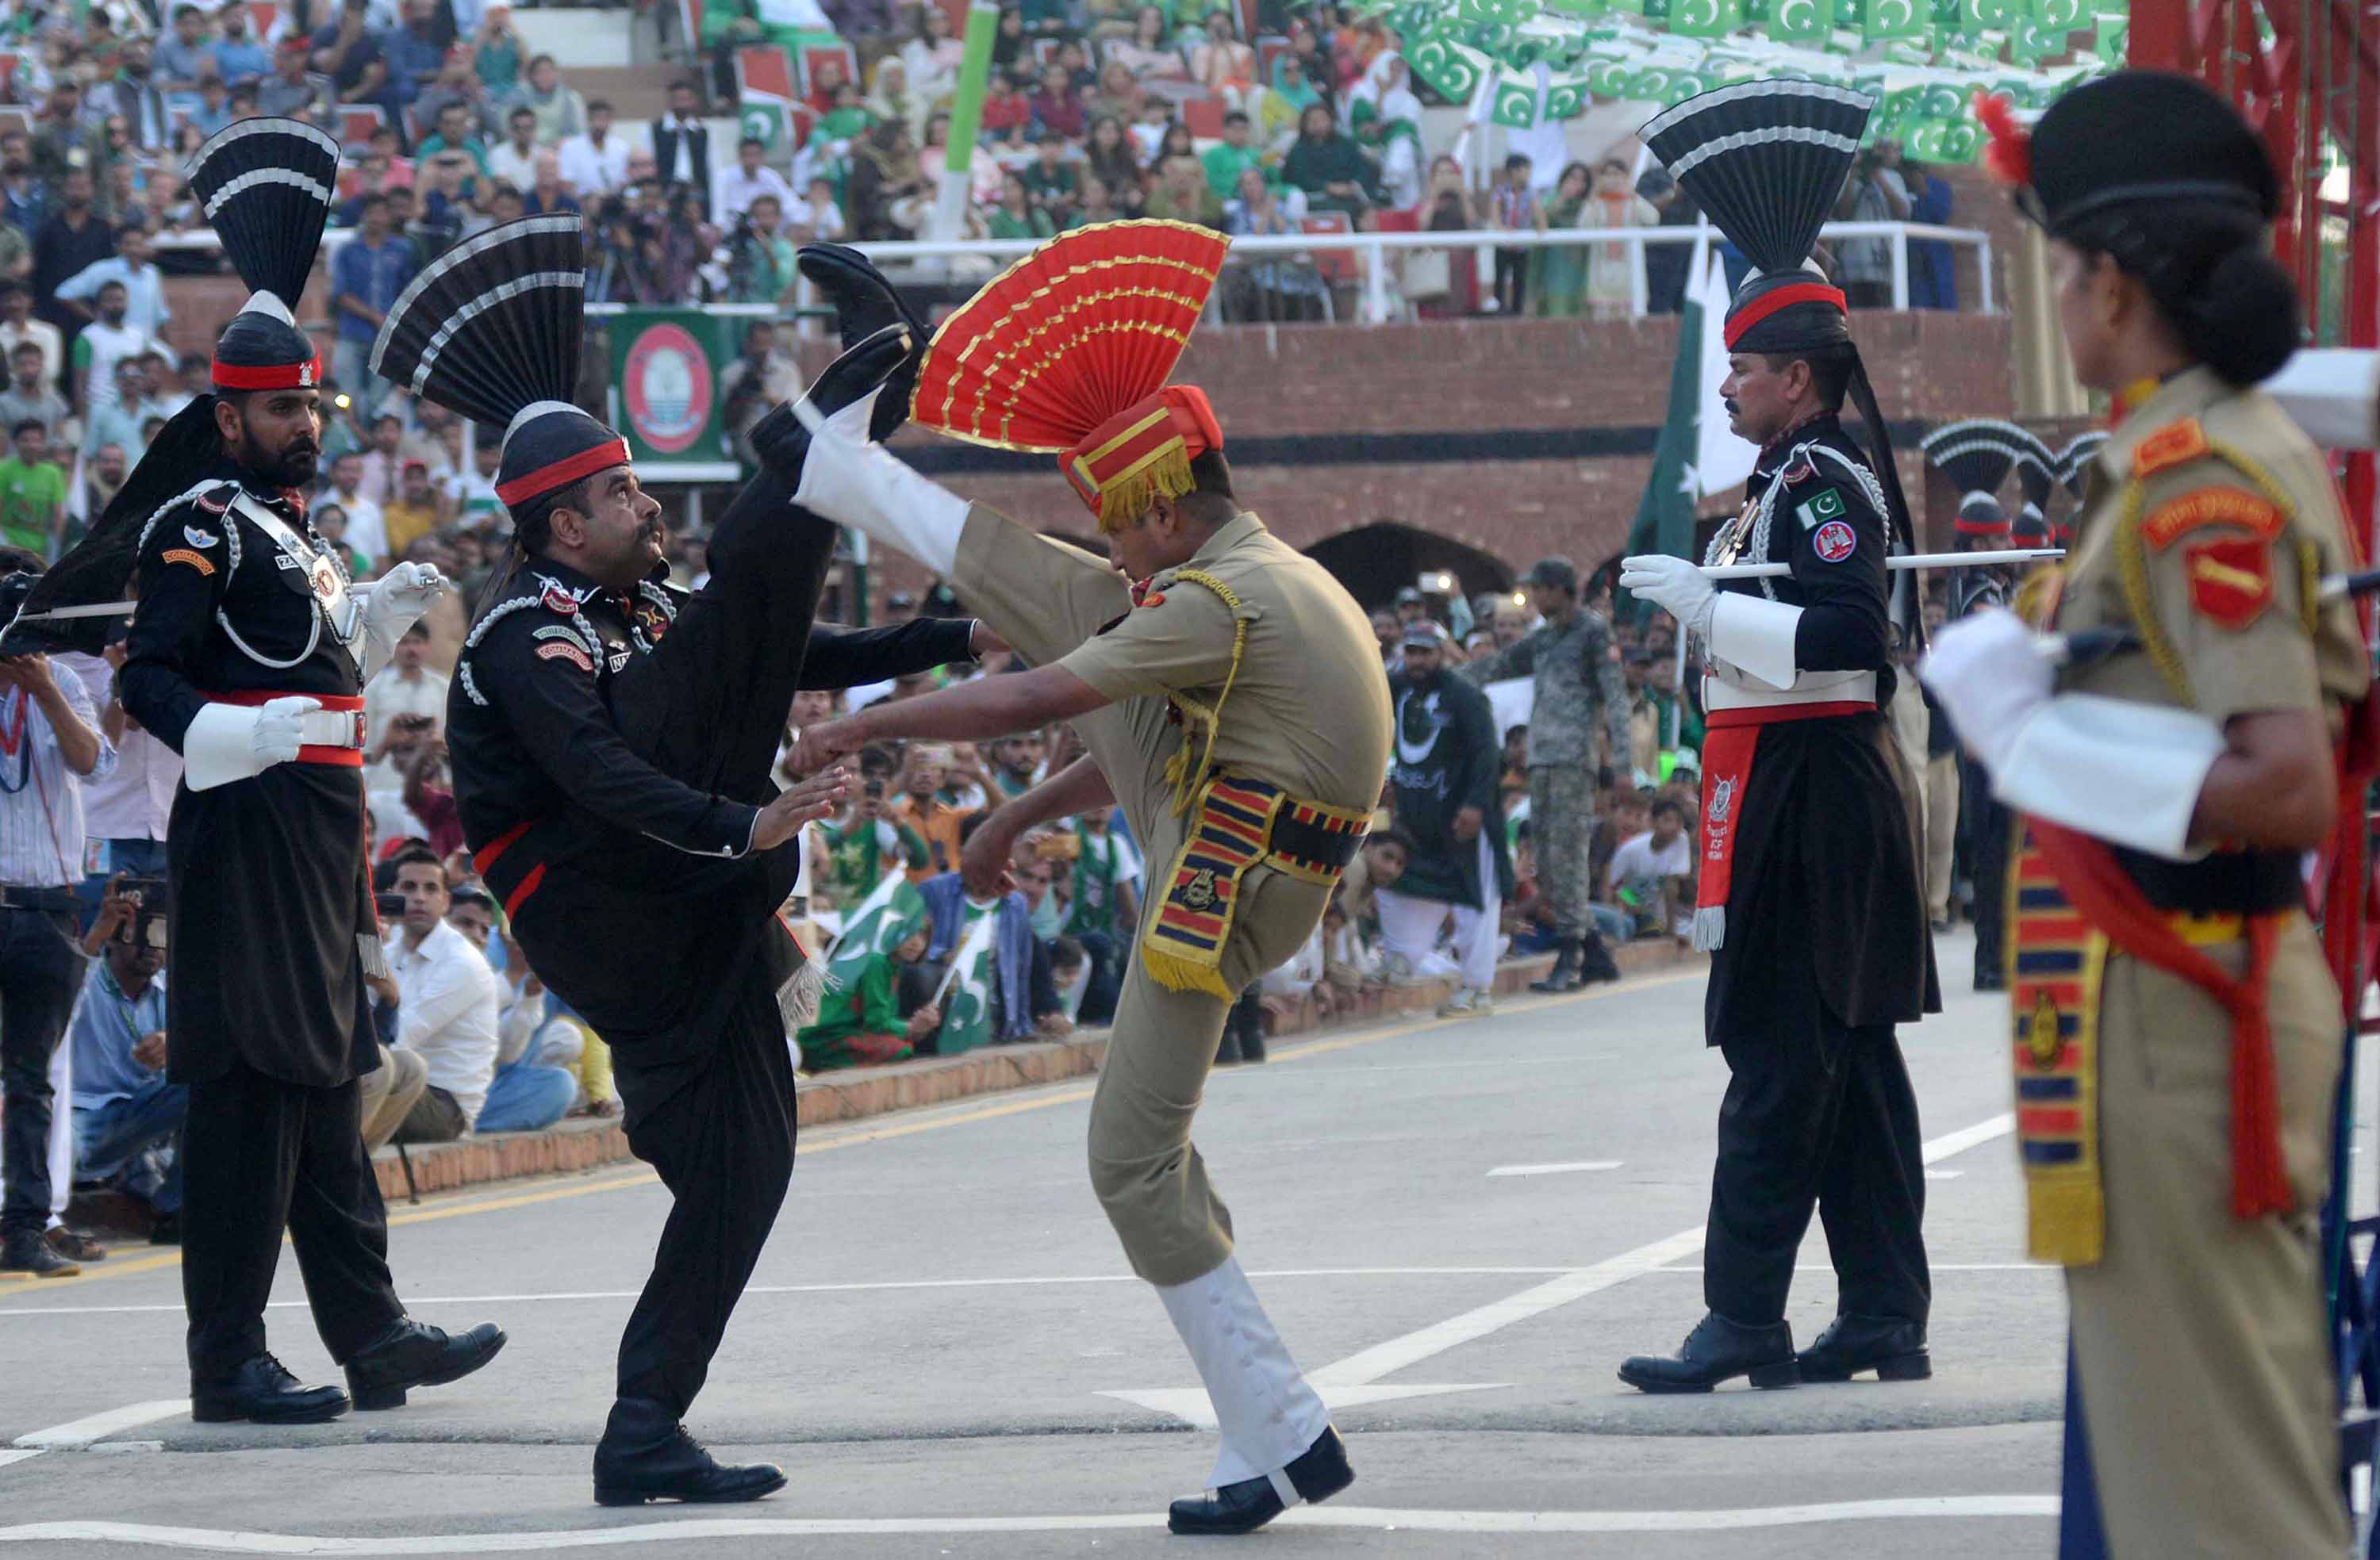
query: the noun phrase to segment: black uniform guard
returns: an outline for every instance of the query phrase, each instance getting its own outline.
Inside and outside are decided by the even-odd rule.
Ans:
[[[1739,432],[1764,443],[1742,514],[1716,538],[1705,565],[1785,562],[1789,575],[1713,582],[1683,559],[1630,558],[1621,583],[1677,615],[1710,649],[1696,946],[1713,951],[1705,1025],[1731,1070],[1720,1117],[1705,1267],[1707,1314],[1676,1355],[1631,1358],[1620,1375],[1645,1391],[1702,1391],[1739,1374],[1767,1387],[1876,1369],[1895,1378],[1927,1374],[1925,1329],[1931,1289],[1920,1227],[1924,1188],[1916,1105],[1892,1027],[1939,1008],[1925,912],[1914,783],[1882,712],[1893,693],[1888,552],[1907,539],[1906,514],[1871,388],[1849,335],[1843,298],[1805,260],[1873,107],[1859,94],[1814,83],[1773,80],[1697,96],[1647,123],[1646,142],[1755,267],[1726,320],[1730,411]],[[1794,1261],[1814,1209],[1824,1220],[1840,1294],[1836,1323],[1798,1358],[1783,1314]],[[1849,437],[1837,415],[1847,393],[1859,408],[1874,453]]]
[[[584,264],[577,219],[530,219],[497,229],[427,269],[392,309],[375,351],[375,370],[469,417],[508,426],[497,491],[516,518],[516,559],[476,618],[450,695],[448,734],[465,835],[531,967],[610,1044],[632,1149],[658,1170],[675,1201],[620,1348],[616,1401],[594,1462],[600,1502],[755,1500],[784,1483],[774,1466],[721,1467],[681,1426],[783,1203],[795,1153],[794,1080],[785,1035],[810,973],[776,913],[796,878],[798,824],[825,812],[843,783],[832,772],[780,795],[770,775],[795,692],[916,671],[968,656],[972,623],[922,623],[854,635],[810,624],[836,532],[790,502],[807,438],[789,407],[762,418],[752,438],[770,465],[721,515],[709,544],[711,580],[692,596],[662,585],[658,506],[637,490],[619,436],[559,398],[577,379]],[[909,354],[907,329],[892,325],[822,375],[814,398],[829,412],[877,387]]]
[[[298,121],[250,118],[211,139],[193,163],[189,180],[253,296],[217,343],[209,393],[172,418],[89,538],[27,603],[26,613],[119,597],[137,559],[139,596],[121,678],[126,710],[187,760],[168,829],[172,961],[168,1077],[191,1088],[184,1141],[183,1268],[195,1419],[301,1422],[345,1413],[349,1397],[335,1387],[303,1388],[265,1349],[264,1314],[285,1227],[293,1240],[317,1327],[362,1409],[397,1407],[410,1387],[450,1381],[483,1365],[505,1341],[492,1324],[454,1338],[407,1319],[389,1276],[385,1212],[360,1134],[358,1078],[378,1063],[365,975],[384,973],[364,853],[361,686],[444,583],[422,566],[407,564],[361,596],[308,522],[298,489],[313,477],[320,445],[319,358],[287,310],[310,269],[336,171],[336,144]],[[8,647],[99,648],[105,617],[15,623]]]

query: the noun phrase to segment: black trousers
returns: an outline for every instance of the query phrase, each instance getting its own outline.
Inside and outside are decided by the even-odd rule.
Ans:
[[[1090,964],[1087,983],[1075,1019],[1083,1026],[1103,1025],[1112,1020],[1122,986],[1123,953],[1128,953],[1128,947],[1119,949],[1118,938],[1104,933],[1087,932],[1078,935]]]
[[[1797,1253],[1815,1207],[1824,1223],[1843,1313],[1925,1322],[1930,1305],[1930,1280],[1921,1228],[1925,1187],[1916,1105],[1892,1026],[1841,1027],[1822,1014],[1816,1036],[1767,1036],[1721,1047],[1733,1075],[1723,1098],[1706,1251],[1705,1288],[1707,1307],[1737,1323],[1761,1326],[1782,1319]]]
[[[699,1392],[730,1318],[771,1232],[788,1187],[795,1155],[795,1125],[791,1060],[774,992],[756,971],[727,1013],[726,1031],[699,1070],[648,1069],[614,1060],[614,1081],[624,1101],[626,1131],[635,1155],[653,1166],[675,1200],[659,1241],[654,1266],[622,1336],[617,1373],[618,1396],[658,1399],[681,1418]]]
[[[1494,296],[1498,301],[1500,311],[1508,317],[1519,315],[1524,308],[1529,258],[1533,250],[1499,248],[1494,251]]]
[[[47,1070],[66,1031],[86,964],[75,944],[72,909],[53,912],[0,909],[0,1170],[6,1181],[6,1203],[0,1205],[0,1235],[40,1232],[47,1223],[53,1193],[47,1154],[55,1109],[65,1107],[54,1100]]]
[[[653,653],[636,657],[613,683],[610,705],[623,735],[636,752],[674,779],[748,803],[764,804],[777,793],[770,774],[799,684],[809,629],[837,535],[836,527],[792,505],[789,489],[765,472],[747,484],[718,520],[707,553],[712,577],[687,602]]]
[[[223,1076],[191,1084],[184,1131],[183,1282],[188,1322],[188,1350],[194,1383],[219,1381],[267,1346],[263,1319],[285,1228],[293,1242],[317,1330],[334,1360],[344,1364],[374,1335],[403,1315],[388,1270],[386,1213],[361,1137],[358,1083],[313,1088],[268,1077],[236,1058]]]
[[[2005,978],[2006,884],[2012,823],[2009,810],[1991,797],[1989,775],[1979,763],[1961,756],[1961,809],[1965,816],[1973,901],[1972,912],[1976,937],[1973,973],[1979,983]]]

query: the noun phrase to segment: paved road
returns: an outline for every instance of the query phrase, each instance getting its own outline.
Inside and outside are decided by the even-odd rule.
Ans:
[[[664,1196],[637,1167],[491,1189],[394,1210],[393,1259],[409,1307],[441,1324],[499,1320],[514,1341],[490,1371],[396,1410],[297,1431],[192,1425],[175,1403],[185,1392],[176,1258],[130,1248],[78,1281],[0,1281],[0,1446],[43,1431],[69,1445],[0,1468],[0,1553],[153,1555],[166,1543],[259,1554],[492,1553],[659,1539],[676,1555],[764,1550],[822,1556],[1179,1554],[1160,1529],[1164,1500],[1201,1483],[1213,1457],[1195,1378],[1154,1298],[1130,1277],[1087,1188],[1081,1148],[1088,1087],[1074,1084],[984,1099],[806,1137],[790,1201],[691,1425],[713,1445],[785,1463],[790,1490],[753,1507],[606,1512],[589,1504],[587,1458],[608,1404],[612,1348],[649,1261]],[[1700,1312],[1698,1257],[1722,1064],[1699,1044],[1700,974],[1688,973],[1566,998],[1512,1002],[1490,1020],[1398,1024],[1281,1048],[1270,1065],[1218,1075],[1201,1118],[1200,1143],[1234,1209],[1244,1264],[1351,1439],[1360,1482],[1340,1501],[1288,1518],[1264,1540],[1268,1554],[1564,1556],[1999,1556],[2046,1552],[2054,1521],[2063,1305],[2056,1274],[2024,1264],[1995,1001],[1965,995],[1906,1038],[1928,1141],[1936,1379],[1647,1399],[1613,1378],[1621,1355],[1672,1346]],[[277,1351],[309,1380],[330,1374],[287,1260],[271,1318]],[[1833,1310],[1823,1235],[1814,1224],[1790,1316],[1798,1337],[1814,1336]],[[1945,970],[1963,973],[1969,946],[1946,939]]]

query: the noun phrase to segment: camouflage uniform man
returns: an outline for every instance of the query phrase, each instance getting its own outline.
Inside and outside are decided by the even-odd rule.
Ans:
[[[1590,981],[1617,979],[1620,972],[1589,919],[1590,858],[1597,765],[1597,729],[1600,720],[1619,796],[1633,792],[1629,701],[1609,622],[1580,603],[1576,570],[1566,558],[1538,560],[1524,578],[1544,623],[1514,646],[1465,664],[1461,673],[1476,685],[1523,674],[1534,674],[1534,701],[1528,725],[1529,820],[1538,886],[1554,914],[1559,948],[1556,967],[1532,988],[1543,992],[1564,992]]]

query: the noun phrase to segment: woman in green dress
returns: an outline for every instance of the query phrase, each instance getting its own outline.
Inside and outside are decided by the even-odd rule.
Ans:
[[[1011,171],[1002,176],[1001,203],[990,212],[987,221],[988,234],[993,239],[1039,239],[1052,236],[1055,228],[1048,210],[1034,203],[1026,185],[1018,173]]]
[[[1541,317],[1576,318],[1587,313],[1588,251],[1584,245],[1538,247],[1531,251],[1528,263],[1531,312]],[[1585,163],[1573,163],[1563,168],[1554,195],[1539,208],[1538,231],[1582,228],[1587,202],[1592,195],[1592,176]]]

